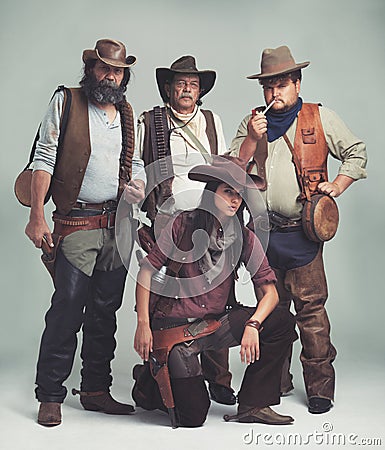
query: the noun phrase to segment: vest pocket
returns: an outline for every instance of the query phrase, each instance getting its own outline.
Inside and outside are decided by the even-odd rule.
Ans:
[[[310,127],[312,128],[301,129],[302,139],[303,143],[306,144],[315,144],[316,142],[316,138],[315,129],[314,127]]]

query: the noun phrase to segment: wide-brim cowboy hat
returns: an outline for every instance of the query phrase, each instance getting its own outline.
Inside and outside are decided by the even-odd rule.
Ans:
[[[225,155],[219,156],[213,155],[211,164],[200,165],[196,166],[189,171],[188,176],[191,180],[199,181],[207,183],[212,181],[216,181],[220,183],[225,183],[237,189],[250,188],[257,188],[256,182],[247,174],[245,161],[239,158]],[[261,180],[260,177],[255,177],[257,178]]]
[[[164,102],[170,101],[164,87],[166,82],[170,82],[175,74],[189,74],[198,75],[200,79],[200,87],[201,91],[199,97],[200,99],[209,92],[214,86],[216,78],[216,72],[212,70],[197,70],[196,63],[194,56],[186,55],[188,56],[182,56],[171,64],[170,68],[156,68],[156,80],[160,94]]]
[[[99,60],[105,63],[114,67],[127,68],[133,66],[136,62],[136,57],[132,55],[126,56],[126,48],[122,42],[110,39],[101,39],[96,42],[95,49],[91,50],[91,49],[84,50],[82,58],[84,63],[90,60]]]
[[[296,63],[288,47],[286,46],[281,46],[275,49],[265,49],[262,54],[261,61],[261,72],[257,74],[247,76],[248,79],[259,79],[270,78],[288,73],[307,67],[310,63],[310,61],[300,63]]]

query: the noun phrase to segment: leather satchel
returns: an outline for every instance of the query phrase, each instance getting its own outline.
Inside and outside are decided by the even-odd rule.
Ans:
[[[30,153],[28,164],[17,177],[14,184],[14,192],[17,199],[23,206],[31,207],[31,187],[33,170],[30,167],[33,161],[37,143],[40,136],[40,124],[39,126]],[[59,151],[65,134],[71,103],[71,93],[69,89],[63,86],[59,86],[55,91],[51,99],[51,102],[55,94],[60,91],[63,90],[65,94],[65,98],[61,120],[59,137],[57,158],[59,158]],[[44,203],[47,203],[50,198],[50,189],[45,198]]]
[[[292,154],[298,181],[301,188],[301,194],[300,198],[303,203],[302,222],[303,230],[308,239],[317,242],[323,242],[332,239],[336,233],[339,221],[339,216],[337,204],[333,198],[318,191],[318,184],[328,180],[327,165],[328,149],[319,113],[319,105],[304,103],[301,111],[299,115],[295,137],[294,147],[285,133],[283,136]]]

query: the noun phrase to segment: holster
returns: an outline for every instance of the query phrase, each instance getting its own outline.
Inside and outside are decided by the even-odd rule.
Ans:
[[[153,330],[153,350],[150,356],[150,361],[151,373],[158,385],[162,400],[169,413],[172,427],[177,428],[177,422],[175,412],[175,405],[172,391],[168,366],[168,357],[170,352],[175,345],[184,342],[190,342],[213,333],[222,325],[220,321],[213,319],[204,320],[199,318],[195,322],[167,329]]]
[[[63,238],[60,234],[52,233],[52,237],[54,245],[54,247],[49,247],[45,240],[43,240],[42,245],[42,252],[41,259],[43,263],[47,269],[52,278],[54,283],[55,267],[55,263],[58,249]]]

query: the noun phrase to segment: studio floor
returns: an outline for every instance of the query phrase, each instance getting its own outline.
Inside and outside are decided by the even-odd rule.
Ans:
[[[187,450],[219,448],[223,450],[250,448],[355,448],[359,445],[368,448],[385,448],[384,422],[385,418],[384,385],[385,369],[384,364],[378,365],[343,359],[336,364],[337,376],[337,392],[335,405],[330,412],[322,415],[309,415],[305,404],[306,400],[299,364],[295,363],[293,367],[295,390],[281,400],[281,404],[274,408],[280,413],[293,415],[295,423],[289,426],[271,426],[256,424],[225,423],[222,418],[224,414],[233,414],[236,408],[212,403],[207,421],[203,427],[198,429],[171,429],[166,415],[160,412],[148,412],[138,408],[134,416],[114,416],[84,411],[79,404],[78,397],[68,396],[62,408],[63,422],[61,426],[50,428],[41,427],[36,422],[38,403],[34,400],[33,391],[34,368],[31,359],[15,368],[1,374],[2,393],[0,406],[1,426],[1,450],[8,450],[103,450],[143,449],[168,450],[180,449]],[[132,382],[130,369],[114,368],[115,381],[111,392],[118,400],[129,402]],[[234,369],[233,387],[237,388],[241,379],[237,350],[231,350],[231,364]],[[66,384],[69,389],[78,385],[78,368],[76,364],[73,374]]]

